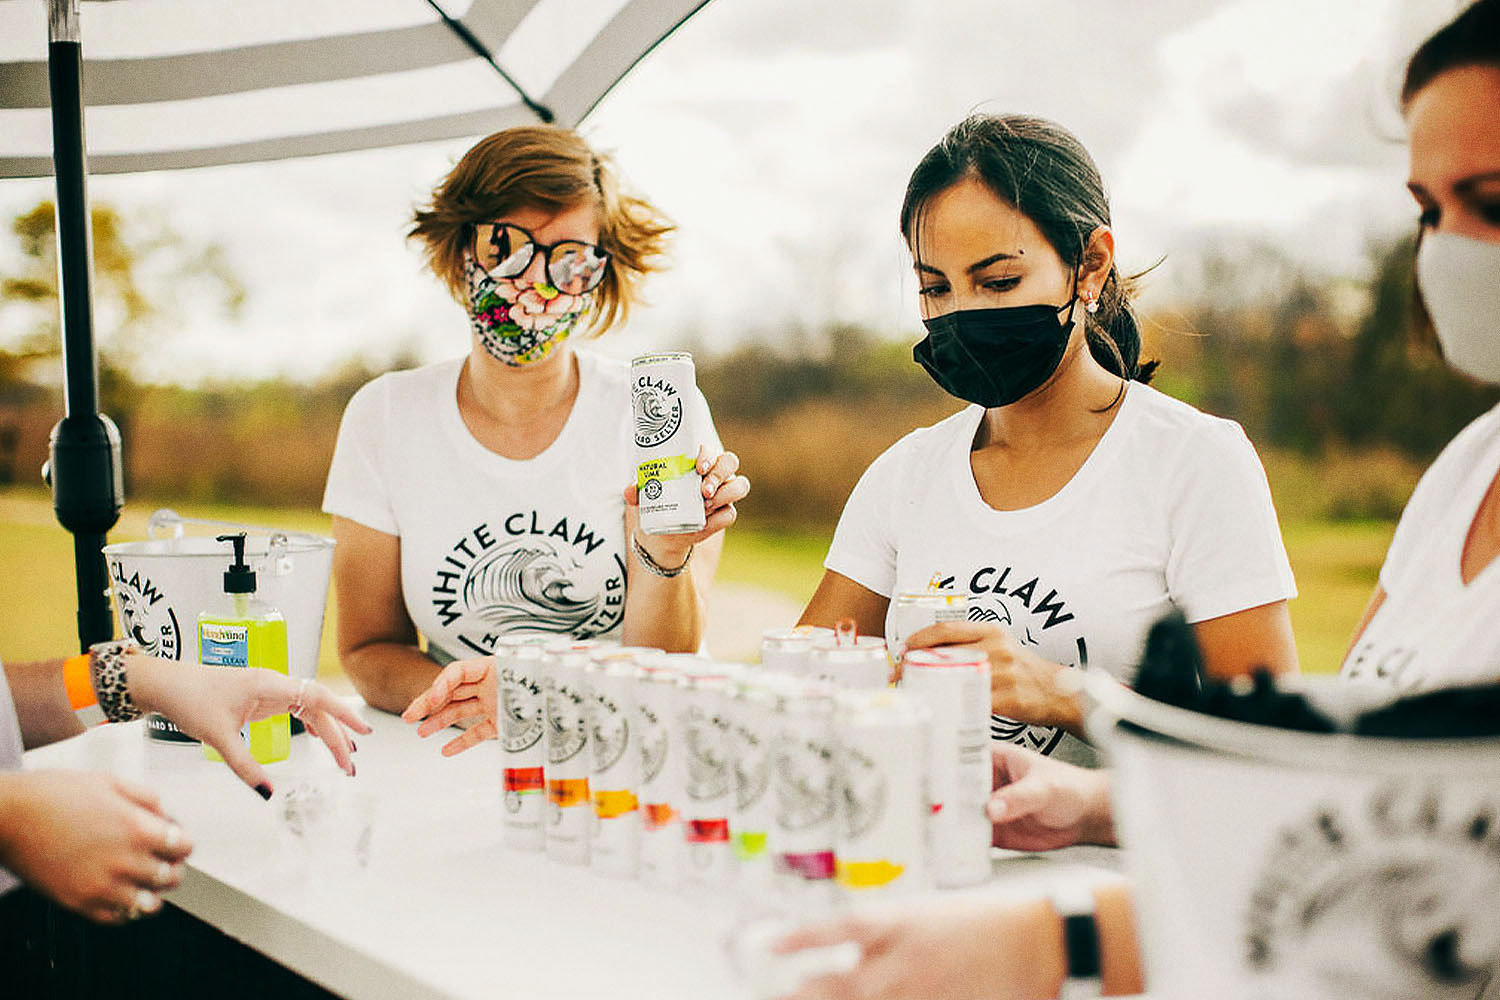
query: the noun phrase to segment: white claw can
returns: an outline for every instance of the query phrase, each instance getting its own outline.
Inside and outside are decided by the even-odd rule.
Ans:
[[[684,878],[687,882],[714,885],[726,883],[733,877],[734,865],[730,835],[730,816],[735,796],[734,775],[730,754],[730,714],[733,683],[726,673],[709,672],[685,674],[680,678],[675,730],[682,753],[680,763],[683,785],[680,811],[684,846]]]
[[[844,689],[880,689],[890,686],[891,666],[884,639],[871,636],[860,636],[841,642],[835,638],[820,639],[814,643],[808,655],[807,675],[811,680],[832,683]]]
[[[807,659],[815,641],[834,638],[834,630],[821,626],[801,625],[796,627],[769,629],[763,633],[760,661],[763,668],[795,676],[805,676],[807,668]]]
[[[852,896],[863,898],[910,894],[928,887],[928,828],[930,809],[927,775],[931,712],[917,695],[893,690],[841,692],[838,700],[836,773],[838,810],[837,881]]]
[[[774,797],[770,791],[771,756],[778,691],[794,681],[786,675],[765,671],[749,671],[736,678],[731,714],[730,741],[735,797],[730,823],[733,848],[738,865],[738,881],[743,894],[760,902],[771,902],[773,882],[771,831],[774,820]]]
[[[989,878],[992,829],[985,810],[993,779],[988,730],[990,714],[990,665],[984,650],[971,647],[941,647],[908,651],[903,660],[902,689],[923,699],[932,715],[929,749],[933,880],[942,888],[975,884]]]
[[[547,809],[546,852],[549,858],[566,864],[585,865],[589,863],[589,836],[591,828],[591,801],[589,792],[588,703],[586,670],[591,652],[599,644],[584,641],[555,643],[545,648],[543,659],[547,728],[547,761],[546,765]]]
[[[825,907],[833,902],[836,850],[834,745],[835,687],[826,683],[804,682],[779,694],[775,712],[771,778],[774,813],[771,835],[776,883],[786,905]]]
[[[501,745],[504,840],[509,847],[541,851],[545,843],[546,801],[545,768],[547,754],[545,693],[542,666],[542,645],[551,640],[545,636],[510,634],[501,636],[495,647],[499,734]]]
[[[696,467],[699,444],[705,439],[702,411],[697,404],[695,372],[692,356],[686,353],[665,353],[637,356],[631,363],[632,402],[641,530],[648,534],[680,533],[701,530],[706,521],[702,479]]]
[[[642,834],[640,852],[640,877],[644,883],[671,888],[680,882],[683,844],[679,812],[682,794],[678,758],[681,752],[674,737],[672,722],[677,710],[677,690],[680,672],[665,656],[648,658],[638,667],[636,678],[637,739],[640,773],[638,798],[642,820]]]
[[[593,816],[590,849],[590,866],[606,874],[630,878],[638,875],[641,832],[641,817],[638,799],[640,772],[635,682],[639,659],[661,651],[638,647],[619,647],[595,652],[587,668],[589,701],[590,793]]]
[[[904,654],[906,639],[920,629],[939,623],[967,620],[967,595],[956,591],[927,590],[900,593],[893,599],[887,618],[887,641],[893,656],[898,660]]]

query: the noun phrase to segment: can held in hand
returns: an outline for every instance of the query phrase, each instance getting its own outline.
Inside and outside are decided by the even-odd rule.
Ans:
[[[700,531],[706,523],[702,478],[697,470],[697,450],[705,437],[701,423],[704,417],[698,405],[693,357],[685,352],[638,356],[631,364],[632,398],[641,530],[649,535]]]
[[[735,797],[734,774],[730,756],[730,714],[733,683],[727,674],[714,672],[685,674],[680,679],[676,730],[682,752],[683,792],[680,809],[685,852],[684,879],[690,882],[719,885],[733,878],[734,862],[730,837],[730,814]]]
[[[680,672],[663,656],[647,658],[637,669],[636,681],[637,739],[640,773],[638,796],[642,822],[640,857],[640,878],[649,885],[673,887],[680,881],[683,840],[678,812],[682,795],[678,758],[680,753],[672,731],[672,720],[677,710],[677,689]]]
[[[543,636],[509,634],[500,637],[494,649],[501,751],[504,841],[510,847],[539,851],[544,848],[546,809],[545,763],[547,754],[545,693],[543,687],[542,646],[550,640]]]
[[[771,836],[778,891],[786,905],[824,907],[833,903],[836,843],[834,745],[835,687],[826,683],[804,682],[780,693],[775,712],[771,782],[774,805],[774,820]]]
[[[931,713],[919,697],[904,691],[843,691],[838,698],[836,773],[838,813],[837,881],[849,894],[860,897],[902,895],[928,887],[927,867],[929,804],[927,773]]]
[[[956,591],[928,590],[898,593],[892,602],[887,619],[887,641],[893,657],[899,660],[904,653],[906,638],[923,628],[940,623],[967,620],[967,595]]]
[[[590,652],[597,645],[591,642],[566,642],[547,646],[543,659],[547,730],[547,753],[546,776],[548,808],[546,851],[549,858],[566,864],[587,865],[589,860],[589,835],[591,827],[591,803],[589,791],[588,718],[587,679],[585,672]]]
[[[908,651],[903,660],[902,689],[923,699],[932,715],[929,759],[933,877],[938,886],[955,887],[974,884],[989,879],[992,830],[985,809],[993,780],[988,731],[990,712],[990,665],[984,650],[971,647],[941,647]]]
[[[791,628],[768,629],[763,633],[760,661],[763,668],[795,676],[805,676],[807,671],[807,659],[815,641],[834,638],[833,630],[822,626],[801,625]]]
[[[641,824],[638,795],[641,774],[635,687],[639,659],[660,651],[636,647],[621,647],[595,652],[587,669],[590,719],[590,792],[593,814],[590,854],[591,866],[605,874],[635,878],[639,868]]]

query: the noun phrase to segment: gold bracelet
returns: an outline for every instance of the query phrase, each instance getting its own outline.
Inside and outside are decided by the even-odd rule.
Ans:
[[[693,553],[693,549],[691,545],[681,565],[675,568],[666,568],[656,562],[641,544],[636,536],[632,532],[632,545],[636,555],[646,569],[651,573],[659,577],[669,579],[678,576],[687,568]]]

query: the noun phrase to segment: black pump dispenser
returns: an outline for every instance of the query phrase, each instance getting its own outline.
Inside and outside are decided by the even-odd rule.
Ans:
[[[232,543],[234,550],[234,560],[229,569],[224,573],[223,580],[225,594],[255,594],[257,583],[256,574],[244,560],[244,551],[247,535],[242,533],[219,535],[216,540],[221,542],[228,541]]]

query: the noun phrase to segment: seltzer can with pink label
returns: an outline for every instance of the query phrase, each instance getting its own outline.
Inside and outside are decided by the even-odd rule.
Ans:
[[[702,422],[707,418],[698,405],[693,357],[686,353],[667,353],[638,356],[631,363],[632,404],[641,531],[651,535],[699,531],[707,523],[701,478],[697,470],[698,447],[707,437]]]
[[[834,732],[837,687],[824,683],[804,681],[777,693],[770,778],[774,809],[771,839],[777,891],[785,905],[818,908],[831,905],[834,895],[836,832],[835,811]]]
[[[903,659],[902,689],[924,700],[932,716],[929,758],[932,805],[931,827],[933,878],[941,888],[973,885],[990,878],[991,825],[985,810],[993,779],[989,734],[991,673],[988,658],[982,648],[949,646],[909,651]]]

